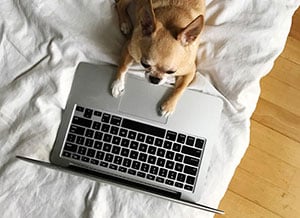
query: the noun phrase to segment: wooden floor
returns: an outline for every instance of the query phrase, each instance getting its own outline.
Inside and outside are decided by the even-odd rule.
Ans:
[[[300,218],[300,7],[293,17],[293,25],[284,51],[277,60],[271,73],[261,80],[261,84],[262,92],[255,112],[252,117],[251,124],[251,138],[250,145],[230,184],[229,188],[224,197],[219,208],[226,210],[226,215],[222,216],[214,216],[217,218],[275,218],[279,217],[290,218]]]

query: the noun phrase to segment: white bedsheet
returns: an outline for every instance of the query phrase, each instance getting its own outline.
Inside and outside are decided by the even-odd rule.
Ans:
[[[44,160],[48,160],[73,78],[75,68],[80,61],[95,63],[117,63],[124,39],[118,28],[116,13],[113,7],[113,0],[47,0],[7,0],[0,3],[0,155],[0,209],[2,218],[21,217],[73,217],[128,217],[132,218],[149,217],[213,217],[211,214],[156,198],[88,180],[18,161],[14,158],[17,153]],[[225,193],[235,169],[239,163],[249,143],[249,119],[255,108],[260,91],[259,80],[271,70],[274,61],[283,49],[290,28],[292,14],[299,5],[299,0],[251,0],[247,1],[233,0],[207,0],[207,23],[199,53],[199,74],[191,88],[221,97],[224,103],[219,135],[215,146],[210,168],[207,178],[207,187],[200,203],[216,207]]]

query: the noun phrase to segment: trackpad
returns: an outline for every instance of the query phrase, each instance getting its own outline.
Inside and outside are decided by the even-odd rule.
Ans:
[[[158,122],[163,124],[167,124],[167,118],[163,117],[159,115],[158,110],[160,106],[161,100],[164,95],[167,88],[159,86],[155,86],[146,81],[139,78],[136,78],[130,75],[126,82],[125,87],[125,92],[121,99],[119,107],[119,111],[122,113],[147,120]]]

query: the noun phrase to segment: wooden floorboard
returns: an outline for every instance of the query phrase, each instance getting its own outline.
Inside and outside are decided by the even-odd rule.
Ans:
[[[300,8],[294,13],[292,27],[284,50],[280,56],[276,61],[272,70],[266,77],[261,80],[261,94],[255,111],[251,120],[251,125],[250,144],[245,155],[236,171],[228,189],[221,203],[220,208],[225,210],[226,216],[215,215],[216,218],[226,217],[231,218],[239,218],[243,217],[256,218],[274,218],[278,217],[289,218],[295,218],[300,217]]]

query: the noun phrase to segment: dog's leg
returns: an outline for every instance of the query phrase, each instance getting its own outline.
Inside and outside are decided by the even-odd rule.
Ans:
[[[117,98],[117,97],[121,96],[124,92],[125,86],[125,76],[127,71],[129,67],[133,62],[133,58],[131,56],[128,51],[128,44],[126,44],[123,49],[121,57],[121,60],[119,65],[118,70],[115,81],[113,82],[111,87],[112,89],[112,95]]]
[[[171,95],[161,106],[160,111],[161,115],[167,117],[171,115],[174,112],[178,101],[182,95],[184,91],[187,87],[193,80],[195,75],[194,73],[190,73],[190,74],[176,78],[176,81],[174,90]]]
[[[128,36],[131,34],[133,27],[130,18],[128,14],[127,9],[129,5],[132,1],[133,0],[116,0],[116,7],[118,14],[119,20],[119,24],[121,32],[125,35]]]

